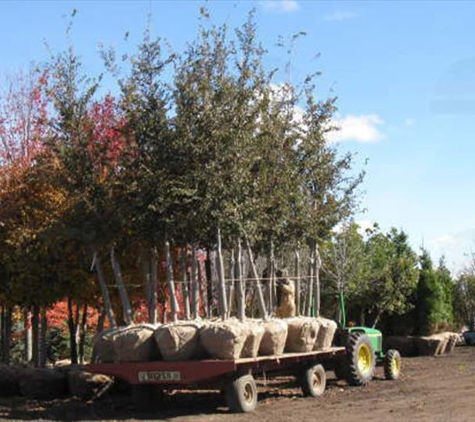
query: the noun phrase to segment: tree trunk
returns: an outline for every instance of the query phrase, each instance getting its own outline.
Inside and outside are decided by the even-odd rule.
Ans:
[[[198,272],[198,264],[196,256],[196,250],[194,245],[192,245],[192,258],[191,281],[191,311],[193,319],[199,318],[199,295]]]
[[[104,307],[103,307],[100,312],[96,329],[96,333],[99,333],[103,331],[104,329],[104,324],[106,316],[106,312]]]
[[[35,367],[38,367],[40,362],[39,361],[39,325],[40,321],[39,310],[38,304],[33,306],[32,323],[32,339],[33,343],[32,346],[32,351],[33,363]]]
[[[80,364],[84,364],[85,358],[85,343],[87,331],[87,318],[88,306],[86,302],[83,306],[80,324],[79,325],[79,339],[78,354],[79,362]]]
[[[24,332],[24,342],[25,346],[24,351],[24,360],[27,364],[32,361],[32,336],[31,317],[31,313],[28,307],[23,310]]]
[[[104,303],[104,309],[109,321],[111,328],[116,328],[117,325],[109,293],[104,275],[100,258],[98,253],[94,250],[93,266],[96,270],[101,291]]]
[[[268,320],[268,313],[266,307],[264,296],[261,284],[259,275],[255,264],[251,246],[249,241],[246,236],[246,247],[252,273],[255,283],[258,299],[258,304],[261,316],[264,320]]]
[[[2,362],[8,365],[10,363],[11,353],[10,351],[11,347],[12,323],[12,308],[9,306],[3,306],[2,309],[2,322],[1,326],[2,342]]]
[[[178,320],[178,315],[179,309],[177,300],[176,295],[174,280],[173,273],[173,267],[171,255],[170,250],[170,245],[168,241],[165,244],[166,251],[167,273],[167,279],[168,289],[170,297],[170,302],[173,322]]]
[[[182,251],[181,263],[182,281],[182,294],[184,305],[185,319],[190,321],[190,311],[189,292],[188,283],[187,260],[187,247],[185,246]]]
[[[237,297],[236,299],[237,303],[237,314],[240,321],[244,321],[245,317],[245,295],[243,279],[242,268],[242,249],[241,242],[242,241],[238,240],[237,256],[236,265],[236,277],[237,287],[236,285]]]
[[[297,316],[301,315],[301,294],[300,271],[300,252],[298,247],[295,251],[294,269],[295,279],[295,298],[296,312]]]
[[[217,240],[217,269],[219,286],[218,290],[219,294],[219,310],[221,318],[225,321],[228,310],[226,291],[225,278],[224,261],[222,251],[221,236],[220,229],[218,229]]]
[[[133,323],[133,313],[132,308],[126,288],[123,279],[121,272],[120,265],[115,255],[113,246],[110,251],[110,257],[115,279],[121,301],[122,306],[123,310],[123,319],[126,324],[129,325]]]
[[[76,334],[77,332],[75,317],[74,312],[73,299],[69,296],[67,301],[68,313],[68,320],[69,336],[70,354],[71,364],[78,364],[77,338]]]
[[[47,318],[46,307],[42,306],[40,312],[41,321],[40,340],[39,354],[40,356],[40,367],[45,367],[47,360],[47,344],[46,344],[48,325]]]

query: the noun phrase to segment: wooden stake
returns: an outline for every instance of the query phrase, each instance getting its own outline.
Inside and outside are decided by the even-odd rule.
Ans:
[[[251,246],[249,240],[246,235],[245,239],[247,251],[249,259],[251,269],[255,283],[256,288],[258,297],[258,302],[260,313],[263,319],[266,320],[268,319],[268,314],[263,293],[259,275],[255,264]]]
[[[111,302],[109,293],[104,275],[100,258],[98,253],[94,250],[94,255],[92,267],[96,269],[96,271],[104,303],[104,309],[110,324],[111,328],[116,328],[117,324]]]
[[[301,302],[300,297],[301,293],[300,272],[300,252],[298,247],[295,251],[295,262],[294,260],[295,271],[294,273],[296,278],[295,281],[295,297],[296,313],[298,317],[301,313]]]
[[[321,258],[316,242],[315,241],[314,252],[314,267],[315,289],[315,316],[319,317],[320,315],[321,298],[320,295],[320,270],[322,265]]]
[[[242,267],[242,249],[241,240],[238,240],[237,255],[236,267],[237,295],[237,311],[238,317],[240,321],[244,321],[245,317],[245,294],[243,282]]]
[[[234,278],[235,264],[234,251],[232,248],[231,250],[229,266],[229,273],[228,294],[228,318],[230,318],[232,310],[232,307],[234,295],[234,290],[235,276]]]
[[[198,318],[199,314],[199,296],[198,273],[198,266],[196,256],[196,249],[194,245],[192,245],[192,259],[191,282],[191,310],[192,318],[194,319]]]
[[[311,312],[313,301],[313,275],[314,263],[314,259],[313,250],[310,257],[309,265],[309,269],[308,286],[306,304],[307,305],[306,314],[307,316],[311,316]]]
[[[218,290],[219,296],[219,300],[220,316],[224,321],[228,312],[227,298],[226,294],[225,277],[224,262],[222,252],[222,246],[220,229],[218,227],[217,240],[217,269],[219,286]]]
[[[130,302],[122,276],[120,266],[115,254],[113,246],[110,251],[110,257],[116,283],[119,293],[123,310],[123,318],[126,324],[129,325],[133,323],[133,315],[132,308]]]
[[[190,319],[190,312],[189,293],[188,284],[187,261],[187,246],[182,251],[181,263],[182,277],[182,294],[184,305],[185,315],[185,319],[188,320]]]

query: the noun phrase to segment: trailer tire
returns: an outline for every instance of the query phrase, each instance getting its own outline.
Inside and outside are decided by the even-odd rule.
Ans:
[[[164,392],[160,388],[155,385],[150,385],[138,384],[132,386],[131,390],[133,403],[136,409],[143,411],[155,410],[164,398]]]
[[[384,361],[384,372],[386,380],[394,380],[398,379],[400,374],[401,368],[401,357],[399,351],[392,349],[388,349]]]
[[[347,379],[348,383],[352,386],[365,386],[370,382],[374,374],[376,363],[376,356],[370,340],[366,334],[359,332],[354,332],[349,336],[346,348],[346,353],[348,362]]]
[[[254,411],[257,406],[257,397],[258,395],[255,381],[252,375],[244,375],[235,379],[227,385],[225,393],[226,393],[226,401],[230,411],[236,413],[245,413]]]
[[[326,386],[326,373],[324,367],[320,364],[316,364],[305,370],[301,377],[300,383],[304,396],[309,397],[314,397],[316,398],[320,396],[324,393]]]
[[[338,359],[335,363],[334,369],[335,377],[339,380],[346,380],[347,378],[347,373],[348,369],[347,360],[345,359]]]

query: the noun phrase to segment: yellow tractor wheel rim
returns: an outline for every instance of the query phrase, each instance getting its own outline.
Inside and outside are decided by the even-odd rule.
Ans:
[[[399,374],[400,370],[401,363],[400,358],[396,356],[396,357],[393,358],[391,365],[392,372],[396,375]]]
[[[372,354],[369,346],[365,344],[361,344],[358,350],[357,363],[360,372],[365,373],[369,371],[371,369],[372,365]]]

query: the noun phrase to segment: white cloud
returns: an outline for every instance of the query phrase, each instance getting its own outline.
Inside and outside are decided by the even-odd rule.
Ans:
[[[332,123],[339,129],[328,133],[327,138],[329,142],[354,141],[364,143],[370,143],[379,141],[384,138],[384,134],[377,128],[385,123],[378,115],[372,114],[370,115],[350,115],[334,121]]]
[[[474,250],[475,242],[475,229],[466,229],[461,231],[442,235],[429,239],[426,246],[430,252],[434,262],[436,265],[440,256],[446,256],[448,267],[455,275],[467,265]]]
[[[266,11],[283,12],[292,12],[298,10],[300,6],[296,0],[261,0],[260,3]]]
[[[404,124],[406,127],[410,127],[414,126],[416,122],[415,119],[411,118],[406,118],[404,122]]]
[[[371,229],[374,227],[375,222],[370,220],[359,220],[355,223],[359,226],[358,231],[363,237],[366,233],[366,230]]]
[[[344,11],[338,10],[324,16],[323,19],[326,21],[342,21],[356,18],[358,15],[357,13],[349,11]]]

